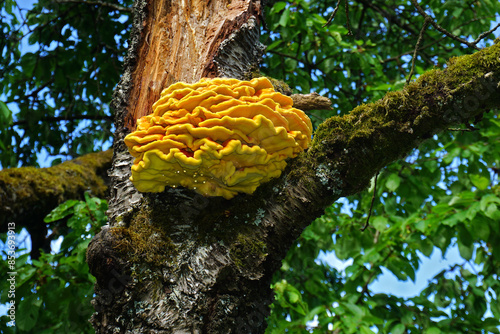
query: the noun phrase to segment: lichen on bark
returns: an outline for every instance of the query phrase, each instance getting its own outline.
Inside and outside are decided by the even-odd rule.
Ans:
[[[474,55],[452,61],[446,70],[425,75],[402,91],[389,93],[383,100],[358,107],[347,116],[330,118],[318,128],[313,144],[308,151],[290,161],[282,176],[260,186],[253,195],[241,194],[232,199],[198,197],[194,192],[184,189],[169,189],[159,194],[144,194],[132,205],[118,182],[113,196],[126,201],[114,203],[120,213],[112,218],[111,227],[105,228],[89,246],[88,259],[92,273],[98,277],[95,304],[98,309],[92,320],[98,333],[122,332],[127,333],[151,331],[157,333],[264,333],[268,304],[272,301],[271,279],[289,248],[306,226],[323,213],[325,208],[339,197],[353,194],[365,188],[373,175],[386,164],[407,154],[422,141],[449,126],[469,119],[499,105],[500,70],[498,64],[499,44]],[[117,277],[108,273],[121,267],[130,278],[107,304],[103,298],[105,289]],[[115,164],[116,180],[126,180],[128,166],[123,145],[119,142],[127,129],[121,129],[115,146],[123,158]],[[120,116],[126,116],[130,95],[119,95]],[[143,89],[157,89],[156,82],[144,83]],[[467,96],[477,96],[473,109],[467,101]],[[134,68],[130,67],[126,72],[133,80]],[[149,241],[157,243],[149,248],[145,246]],[[169,256],[157,247],[166,247]],[[145,102],[140,108],[150,108]],[[236,7],[237,0],[230,3]],[[155,241],[156,235],[163,239]]]
[[[59,204],[71,199],[83,199],[83,194],[88,191],[95,197],[106,197],[108,186],[107,170],[111,165],[112,150],[102,152],[88,154],[73,160],[67,161],[49,168],[24,167],[7,169],[0,171],[0,232],[6,232],[7,222],[15,222],[18,230],[25,227],[30,234],[32,243],[32,258],[38,258],[40,247],[50,253],[50,240],[46,240],[47,227],[43,220],[46,215]]]

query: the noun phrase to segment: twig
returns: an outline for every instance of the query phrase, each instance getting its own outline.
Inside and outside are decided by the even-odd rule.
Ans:
[[[328,26],[329,25],[330,25],[334,18],[340,6],[340,4],[341,0],[338,0],[337,4],[333,12],[328,20],[323,26],[324,27]]]
[[[346,23],[348,31],[348,36],[352,36],[353,35],[350,24],[349,13],[349,7],[348,0],[345,0],[345,5]]]
[[[392,14],[381,8],[374,5],[372,0],[359,0],[359,2],[371,9],[377,12],[387,19],[388,23],[392,23],[401,28],[409,32],[414,35],[416,35],[417,34],[415,30],[408,24],[403,23],[398,16]]]
[[[409,76],[406,82],[407,86],[410,82],[414,71],[416,57],[417,57],[418,50],[422,42],[424,33],[428,26],[431,20],[429,17],[425,17],[424,23],[421,30],[416,43],[413,55],[412,60],[411,68]]]
[[[113,116],[103,115],[104,116],[98,115],[80,115],[78,116],[73,116],[69,117],[65,116],[57,117],[46,117],[39,120],[39,121],[44,122],[54,122],[65,121],[86,120],[100,120],[111,121],[113,120]],[[29,122],[26,120],[18,120],[20,121],[13,122],[12,126],[17,126],[26,124]]]
[[[86,1],[80,0],[56,0],[53,2],[58,3],[73,3],[89,5],[98,5],[104,7],[108,7],[115,10],[120,11],[128,12],[132,13],[133,9],[106,2],[100,1],[84,0]]]
[[[481,40],[494,31],[500,27],[500,23],[498,23],[495,27],[490,30],[479,35],[477,39],[472,43],[476,45],[481,41]]]
[[[467,126],[467,128],[449,128],[446,130],[450,131],[467,132],[473,132],[478,130],[472,126]]]
[[[321,122],[323,122],[327,119],[322,117],[321,117],[312,113],[308,112],[307,114],[310,118],[313,117]]]
[[[379,173],[379,171],[378,170],[375,176],[374,185],[374,187],[371,202],[367,218],[365,225],[361,229],[362,232],[366,230],[366,229],[369,225],[369,220],[371,216],[372,211],[375,199],[375,197],[377,186],[377,180]]]
[[[353,35],[350,25],[349,12],[349,5],[347,0],[345,0],[345,7],[346,19],[346,23],[348,31],[348,35],[351,36]],[[341,0],[338,0],[337,4],[333,12],[326,23],[322,26],[325,27],[329,25],[330,25],[334,18],[336,14],[340,7],[340,4]]]
[[[442,33],[455,40],[468,46],[477,50],[480,50],[480,48],[476,46],[476,45],[465,40],[449,32],[432,19],[432,17],[428,15],[418,3],[417,0],[410,0],[419,13],[426,19],[429,18],[431,23],[433,27]]]

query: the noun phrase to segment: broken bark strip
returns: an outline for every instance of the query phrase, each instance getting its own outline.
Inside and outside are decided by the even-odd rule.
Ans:
[[[137,192],[129,180],[133,160],[122,140],[135,127],[136,119],[151,113],[151,106],[159,97],[162,90],[177,81],[196,82],[203,76],[212,77],[230,74],[237,78],[243,79],[245,73],[240,72],[256,66],[259,54],[258,39],[258,24],[262,9],[259,0],[243,0],[205,1],[201,0],[183,1],[160,0],[156,1],[137,0],[134,4],[134,19],[130,40],[130,49],[125,61],[125,71],[114,93],[112,106],[115,111],[115,133],[113,166],[110,172],[111,182],[108,216],[111,222],[127,213],[140,203],[142,195]],[[236,54],[230,50],[234,47],[254,49],[253,56],[242,59],[253,63],[238,67],[238,59],[231,59]]]
[[[132,75],[133,87],[130,93],[128,113],[126,117],[126,126],[132,131],[134,127],[136,119],[151,113],[151,106],[159,97],[162,90],[173,83],[180,81],[191,83],[198,81],[202,77],[213,77],[221,75],[214,61],[222,42],[228,40],[231,34],[238,30],[253,16],[257,23],[249,23],[248,28],[260,23],[258,19],[261,15],[260,1],[244,0],[207,1],[203,0],[181,1],[162,0],[160,1],[150,1],[147,7],[147,13],[143,25],[141,40],[137,50],[137,65]]]
[[[333,109],[331,106],[332,104],[330,99],[324,96],[319,95],[319,94],[314,92],[309,94],[295,94],[291,95],[293,102],[293,107],[300,109],[304,111],[313,110],[329,110]]]

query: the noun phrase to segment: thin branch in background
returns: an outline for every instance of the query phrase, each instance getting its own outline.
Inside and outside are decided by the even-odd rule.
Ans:
[[[470,125],[466,125],[467,128],[450,128],[446,129],[449,131],[466,132],[473,132],[479,130]]]
[[[364,17],[367,9],[367,6],[363,5],[363,6],[359,20],[357,29],[357,33],[355,38],[357,39],[361,39],[362,25],[364,21]]]
[[[90,5],[98,5],[104,7],[108,7],[115,10],[119,11],[128,12],[132,13],[133,9],[110,3],[100,1],[96,1],[84,0],[86,1],[80,0],[56,0],[53,2],[58,3],[72,3]]]
[[[428,26],[431,20],[428,16],[425,19],[421,30],[416,44],[415,47],[413,55],[412,60],[411,68],[409,76],[406,82],[407,86],[410,82],[414,72],[415,64],[415,59],[416,61],[418,51],[423,40],[424,33]]]
[[[345,0],[345,5],[346,23],[348,31],[348,36],[352,36],[353,35],[350,24],[349,13],[349,7],[348,0]]]
[[[431,20],[430,22],[434,28],[442,33],[455,40],[468,46],[477,50],[480,50],[479,46],[478,48],[474,43],[471,43],[449,32],[433,20],[431,16],[428,15],[418,3],[417,0],[410,0],[421,16],[422,15],[425,19],[429,18]]]
[[[462,28],[470,24],[471,23],[478,21],[482,19],[491,19],[496,17],[492,15],[493,16],[483,16],[475,18],[472,19],[461,24],[456,27],[456,29]],[[411,54],[414,51],[407,51],[397,56],[385,59],[381,62],[386,63],[392,61],[398,60],[399,59],[403,56]],[[446,36],[444,36],[427,44],[421,47],[420,50],[424,50],[432,46],[441,42],[446,39]],[[498,28],[498,26],[496,26],[496,27],[487,32],[483,33],[479,36],[477,41],[492,32]],[[443,49],[447,52],[452,52],[445,49]],[[432,63],[433,67],[436,64]]]
[[[330,25],[334,18],[340,6],[340,4],[341,0],[339,0],[337,3],[337,4],[333,12],[328,20],[323,26],[324,27],[328,26],[329,25]]]
[[[347,0],[345,0],[345,7],[346,19],[346,23],[348,31],[348,35],[351,36],[353,35],[350,24],[349,13],[349,5]],[[336,14],[340,7],[340,4],[341,0],[339,0],[333,12],[328,20],[323,26],[324,27],[330,25],[334,18]]]
[[[393,15],[389,12],[375,5],[374,4],[372,0],[359,0],[359,2],[378,13],[387,19],[388,23],[393,24],[394,24],[402,29],[403,29],[414,35],[416,35],[417,34],[413,27],[401,21],[401,20],[397,15]]]
[[[98,120],[111,121],[113,120],[113,116],[103,115],[94,115],[96,116],[90,115],[80,115],[78,116],[73,116],[49,117],[41,118],[39,121],[46,123],[47,122],[74,121],[77,120]],[[29,122],[26,120],[18,120],[20,121],[13,122],[12,126],[17,126],[26,124]]]
[[[313,117],[319,120],[321,122],[323,122],[327,119],[325,118],[324,118],[314,114],[315,113],[307,113],[308,116]]]
[[[369,220],[371,216],[372,211],[375,199],[376,192],[377,186],[377,181],[379,173],[379,171],[378,170],[375,176],[374,185],[374,187],[371,202],[367,218],[365,225],[361,229],[362,232],[366,230],[366,229],[369,225]]]
[[[500,27],[500,23],[498,23],[495,27],[490,30],[479,35],[477,39],[473,42],[473,44],[477,44],[488,35],[490,34]]]

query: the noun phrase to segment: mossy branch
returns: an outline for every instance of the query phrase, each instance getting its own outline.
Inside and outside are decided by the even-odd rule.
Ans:
[[[319,126],[315,133],[312,145],[309,150],[290,162],[283,174],[279,179],[263,185],[254,193],[252,207],[262,209],[267,213],[262,220],[267,228],[265,234],[273,237],[265,241],[269,249],[274,244],[279,244],[283,254],[306,226],[323,213],[324,209],[340,197],[354,194],[368,187],[371,178],[382,168],[391,162],[406,156],[423,141],[457,124],[466,123],[492,109],[500,107],[500,43],[498,43],[474,54],[451,59],[444,70],[435,69],[424,74],[400,91],[387,93],[382,100],[356,107],[352,112],[342,117],[331,117]],[[250,199],[237,196],[229,209],[239,216],[246,214],[239,209],[247,206]],[[272,254],[276,259],[280,259],[277,254]]]
[[[90,191],[94,196],[103,197],[107,196],[107,169],[110,168],[113,152],[109,150],[101,152],[88,154],[70,161],[48,168],[27,167],[6,169],[0,171],[0,226],[4,229],[7,222],[15,222],[17,227],[28,227],[43,223],[43,219],[51,210],[64,201],[71,199],[82,199],[84,191]]]
[[[319,126],[315,134],[313,142],[307,154],[309,160],[313,159],[316,163],[308,165],[313,173],[320,164],[330,164],[343,182],[339,195],[346,196],[353,194],[363,189],[376,172],[389,163],[407,155],[424,140],[454,125],[465,123],[492,109],[500,107],[500,45],[498,41],[494,45],[474,54],[451,59],[444,70],[435,69],[425,73],[401,91],[387,93],[384,98],[376,102],[359,106],[350,113],[342,117],[332,117]],[[334,187],[330,180],[325,186]],[[334,182],[338,187],[338,179]]]
[[[377,102],[360,106],[344,117],[332,117],[319,126],[310,149],[290,161],[282,176],[260,186],[253,195],[241,194],[229,200],[219,197],[206,198],[187,189],[169,189],[163,193],[145,194],[138,198],[135,206],[123,201],[116,205],[121,211],[115,220],[98,234],[88,249],[88,262],[92,272],[98,279],[95,306],[101,309],[91,320],[99,333],[124,330],[128,325],[163,332],[188,331],[198,327],[207,333],[227,332],[249,324],[246,314],[259,317],[252,332],[263,333],[272,292],[269,288],[272,275],[280,266],[287,251],[306,226],[323,213],[325,208],[341,196],[351,195],[364,189],[373,175],[385,165],[408,154],[424,140],[458,123],[463,123],[500,105],[500,91],[497,84],[500,80],[500,45],[496,44],[473,55],[452,59],[445,70],[432,70],[398,92],[391,92]],[[114,270],[135,280],[120,290],[110,305],[103,302],[104,291],[112,279],[108,274]],[[114,174],[118,185],[126,179],[129,165],[119,163],[125,169]],[[136,314],[127,325],[114,320],[130,314]],[[130,199],[114,186],[116,200]],[[148,244],[167,245],[168,253]],[[149,296],[137,303],[137,296]]]

